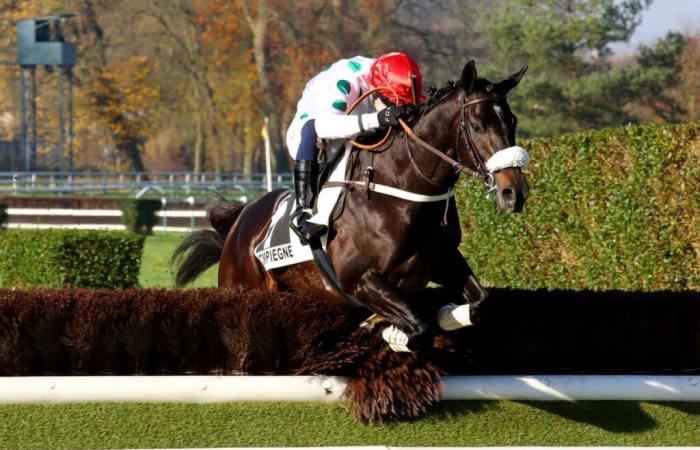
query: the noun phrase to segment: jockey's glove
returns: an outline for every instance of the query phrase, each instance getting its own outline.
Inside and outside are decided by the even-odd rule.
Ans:
[[[398,124],[399,119],[406,119],[413,115],[416,111],[416,107],[410,104],[402,105],[397,105],[393,104],[377,113],[378,122],[380,127],[399,125]]]

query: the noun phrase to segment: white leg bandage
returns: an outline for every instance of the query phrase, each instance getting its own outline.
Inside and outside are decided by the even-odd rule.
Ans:
[[[470,319],[470,304],[457,305],[453,304],[447,304],[438,311],[438,323],[441,328],[446,331],[451,331],[473,325]]]
[[[396,352],[411,352],[407,345],[409,340],[408,336],[402,331],[394,326],[388,326],[382,330],[381,337],[389,344],[390,348]]]
[[[492,173],[507,168],[517,168],[515,167],[524,168],[529,164],[530,158],[529,154],[524,148],[517,146],[513,146],[496,152],[486,163],[487,170]]]

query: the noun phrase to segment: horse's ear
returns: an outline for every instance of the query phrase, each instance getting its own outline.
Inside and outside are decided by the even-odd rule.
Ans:
[[[461,76],[461,84],[467,95],[471,94],[474,88],[477,78],[477,73],[474,60],[470,60],[463,69]]]
[[[529,66],[524,66],[521,70],[513,74],[509,77],[502,81],[496,84],[495,91],[500,95],[506,95],[507,93],[518,85]]]

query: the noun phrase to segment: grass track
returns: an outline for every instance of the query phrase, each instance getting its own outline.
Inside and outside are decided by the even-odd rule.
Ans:
[[[379,425],[365,425],[355,422],[342,405],[277,403],[177,404],[5,405],[0,405],[0,449],[152,448],[187,447],[377,445],[412,446],[453,446],[538,445],[637,446],[700,445],[700,403],[583,402],[575,404],[544,402],[491,402],[445,402],[433,409],[429,415],[417,421]],[[144,287],[173,287],[173,280],[168,259],[184,234],[171,233],[149,236],[145,244],[140,283]],[[215,286],[217,268],[213,266],[193,286]]]
[[[191,405],[181,404],[16,405],[0,407],[0,449],[129,448],[271,446],[385,445],[404,446],[582,445],[655,446],[680,445],[700,445],[700,405],[679,403],[656,404],[627,402],[539,403],[504,402],[446,402],[433,409],[427,417],[416,421],[381,425],[364,425],[353,421],[342,405],[269,403]]]
[[[155,233],[146,237],[141,267],[139,282],[142,287],[162,287],[169,288],[174,287],[174,279],[170,264],[170,258],[175,248],[184,237],[185,233]],[[193,283],[191,287],[199,287],[216,286],[217,282],[217,278],[218,264],[208,270]]]

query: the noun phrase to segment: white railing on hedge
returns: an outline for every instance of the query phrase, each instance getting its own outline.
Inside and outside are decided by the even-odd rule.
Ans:
[[[56,377],[0,377],[0,403],[72,403],[95,402],[185,402],[200,403],[250,401],[283,401],[328,402],[341,400],[347,381],[342,377],[302,376],[78,376]],[[499,400],[562,401],[600,400],[649,401],[700,401],[700,378],[692,376],[608,375],[540,375],[536,376],[448,376],[443,378],[444,385],[443,400]]]

